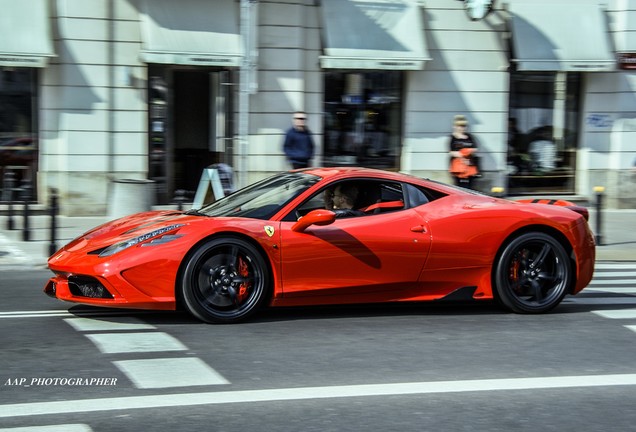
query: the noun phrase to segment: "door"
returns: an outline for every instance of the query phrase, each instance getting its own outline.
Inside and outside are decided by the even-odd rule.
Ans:
[[[429,251],[430,241],[425,222],[415,211],[409,209],[387,213],[339,219],[327,226],[311,226],[301,233],[292,231],[293,222],[281,222],[282,285],[285,298],[314,296],[328,303],[327,296],[338,296],[338,301],[354,301],[361,294],[374,297],[365,300],[385,301],[399,298],[400,291],[413,287],[419,276]]]

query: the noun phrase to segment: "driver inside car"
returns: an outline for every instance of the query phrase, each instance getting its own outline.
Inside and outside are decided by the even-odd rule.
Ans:
[[[361,210],[357,210],[353,208],[358,197],[359,191],[358,187],[352,183],[338,184],[333,192],[329,189],[325,191],[325,205],[327,209],[331,210],[335,213],[337,218],[341,218],[355,216],[360,216],[365,214]]]

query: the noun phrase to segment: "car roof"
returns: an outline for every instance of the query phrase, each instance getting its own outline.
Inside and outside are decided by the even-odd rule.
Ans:
[[[357,178],[380,179],[417,184],[441,191],[446,194],[460,194],[464,193],[471,194],[473,191],[464,191],[443,183],[436,182],[426,178],[419,177],[409,174],[372,168],[356,167],[317,167],[315,168],[307,168],[294,171],[303,172],[317,176],[324,180],[331,181],[340,179]]]
[[[357,177],[384,178],[402,178],[402,181],[412,177],[404,174],[377,169],[360,167],[318,167],[316,168],[310,168],[298,170],[310,174],[315,175],[324,179],[346,178]]]

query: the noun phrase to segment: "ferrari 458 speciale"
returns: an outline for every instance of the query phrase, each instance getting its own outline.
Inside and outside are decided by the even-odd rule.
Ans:
[[[507,310],[519,313],[543,313],[556,307],[566,295],[577,294],[592,280],[596,247],[587,220],[587,210],[567,202],[548,203],[514,202],[412,176],[363,168],[316,168],[279,173],[198,209],[150,211],[123,217],[84,233],[51,256],[47,264],[54,274],[43,291],[61,300],[98,306],[164,310],[183,308],[204,322],[229,323],[246,319],[262,307],[467,299],[497,302]],[[356,214],[341,218],[332,207],[330,192],[347,184],[356,188]]]

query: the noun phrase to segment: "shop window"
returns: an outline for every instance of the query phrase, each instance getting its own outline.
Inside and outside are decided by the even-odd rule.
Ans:
[[[402,116],[402,92],[403,72],[395,71],[384,71],[380,72],[329,72],[325,74],[324,137],[324,166],[341,166],[352,165],[394,170],[399,169]]]
[[[561,193],[574,193],[578,136],[580,74],[561,72],[514,72],[511,77],[509,132],[508,137],[508,170],[509,190],[511,194]]]
[[[11,175],[14,181],[13,186],[18,187],[27,186],[31,196],[37,196],[35,192],[38,156],[37,126],[35,113],[37,109],[37,69],[28,68],[0,67],[0,169],[2,192],[1,197],[3,201],[9,200],[8,179]],[[19,197],[14,194],[14,199]]]

